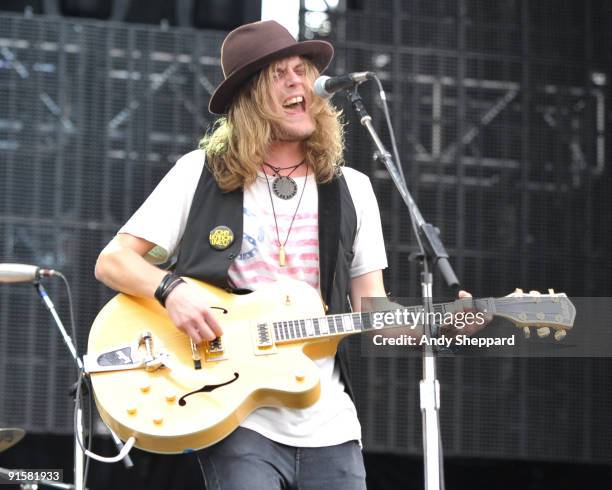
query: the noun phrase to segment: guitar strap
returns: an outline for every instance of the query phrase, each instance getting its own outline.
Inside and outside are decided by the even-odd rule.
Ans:
[[[238,237],[243,237],[243,193],[241,189],[230,192],[222,192],[209,169],[205,164],[195,192],[180,246],[175,271],[180,275],[194,278],[231,291],[228,275],[230,265],[240,252],[242,241]],[[350,266],[353,256],[352,249],[357,227],[356,212],[345,178],[341,174],[326,184],[318,184],[320,283],[322,297],[330,314],[346,312],[350,280]],[[346,375],[348,363],[341,342],[337,358],[344,383],[348,393],[352,396],[352,391]],[[216,230],[229,230],[234,239],[228,246],[221,247],[211,238]]]

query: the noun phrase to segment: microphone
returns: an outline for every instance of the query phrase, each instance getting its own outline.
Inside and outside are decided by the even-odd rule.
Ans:
[[[332,97],[337,91],[350,88],[357,84],[361,83],[376,76],[373,72],[365,71],[367,72],[355,72],[344,75],[336,76],[335,77],[323,76],[318,77],[313,86],[314,91],[318,96],[326,99]]]
[[[43,269],[33,265],[10,263],[0,264],[0,283],[23,283],[34,282],[43,277],[49,277],[55,275],[56,271],[52,269]]]

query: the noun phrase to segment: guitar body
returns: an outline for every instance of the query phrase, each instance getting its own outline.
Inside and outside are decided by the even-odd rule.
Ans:
[[[266,322],[325,315],[319,293],[305,283],[289,280],[278,282],[247,295],[235,295],[197,281],[186,279],[201,288],[202,296],[215,313],[223,329],[222,353],[209,354],[202,345],[198,351],[202,357],[200,370],[195,368],[190,340],[172,324],[165,310],[156,301],[120,294],[111,300],[99,313],[89,334],[88,351],[89,358],[113,350],[119,345],[137,343],[143,332],[150,332],[154,351],[169,354],[162,368],[149,371],[143,368],[90,373],[97,406],[102,419],[121,439],[136,438],[136,446],[147,451],[161,453],[178,453],[209,446],[229,435],[253,410],[264,406],[307,407],[316,402],[320,394],[319,370],[312,359],[334,354],[340,337],[272,344],[266,348],[257,348],[257,325]],[[139,352],[145,351],[142,343]]]

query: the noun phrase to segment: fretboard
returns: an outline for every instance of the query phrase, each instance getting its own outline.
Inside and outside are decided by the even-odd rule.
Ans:
[[[423,311],[422,305],[385,311],[352,313],[330,315],[321,317],[273,322],[272,326],[276,342],[278,343],[335,336],[342,336],[376,330],[391,328],[417,326],[423,323],[409,321],[420,318]],[[458,311],[456,302],[434,305],[434,313],[454,313]],[[399,313],[399,322],[392,321],[390,316],[384,317],[384,315],[395,315]]]

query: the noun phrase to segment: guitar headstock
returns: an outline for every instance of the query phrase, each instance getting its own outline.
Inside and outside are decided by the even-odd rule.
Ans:
[[[555,330],[554,338],[561,341],[566,335],[566,331],[572,328],[576,314],[576,309],[565,293],[555,293],[553,289],[548,289],[548,294],[542,294],[538,291],[530,291],[528,294],[517,288],[513,293],[503,298],[495,300],[496,315],[505,317],[522,329],[526,337],[531,336],[530,327],[536,328],[539,337],[545,337],[550,335],[551,329]]]

